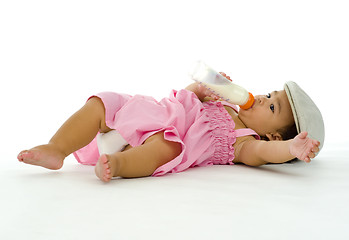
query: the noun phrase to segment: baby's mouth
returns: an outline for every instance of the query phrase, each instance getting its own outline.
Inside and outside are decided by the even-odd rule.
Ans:
[[[257,100],[255,99],[251,107],[249,108],[252,109],[255,105]]]

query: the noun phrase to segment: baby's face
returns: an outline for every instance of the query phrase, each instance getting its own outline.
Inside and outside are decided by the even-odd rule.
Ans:
[[[239,117],[247,127],[252,129],[257,132],[260,136],[264,136],[269,133],[275,133],[279,130],[285,127],[290,126],[294,123],[291,107],[288,100],[286,93],[283,89],[279,91],[273,91],[272,93],[265,95],[259,95],[255,96],[255,101],[252,108],[246,110],[240,109],[239,113]]]

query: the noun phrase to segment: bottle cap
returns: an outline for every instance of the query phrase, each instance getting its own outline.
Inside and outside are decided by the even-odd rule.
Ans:
[[[244,105],[239,105],[241,109],[247,110],[247,109],[251,108],[254,102],[254,97],[249,91],[249,97],[247,101]]]

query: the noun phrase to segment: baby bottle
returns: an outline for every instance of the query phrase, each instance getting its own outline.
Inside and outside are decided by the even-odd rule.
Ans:
[[[233,83],[219,73],[214,70],[201,61],[197,61],[192,68],[189,73],[190,76],[193,80],[198,82],[204,86],[215,95],[233,104],[239,105],[243,109],[249,109],[253,105],[254,101],[254,96],[243,88]]]

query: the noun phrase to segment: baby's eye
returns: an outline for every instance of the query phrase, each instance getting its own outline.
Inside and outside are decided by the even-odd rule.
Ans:
[[[270,106],[271,111],[274,113],[274,105],[272,103]]]
[[[269,92],[266,96],[268,98],[272,97],[271,96]]]

